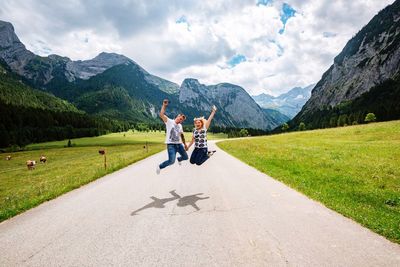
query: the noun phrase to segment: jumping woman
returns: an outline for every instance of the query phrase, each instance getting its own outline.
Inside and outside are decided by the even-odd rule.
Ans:
[[[187,150],[195,143],[195,148],[191,155],[190,159],[190,163],[193,164],[200,165],[204,163],[211,156],[212,156],[215,151],[208,151],[207,140],[207,131],[215,114],[217,110],[215,104],[212,108],[211,114],[207,120],[203,117],[195,118],[194,123],[195,129],[194,127],[192,139],[186,149]]]

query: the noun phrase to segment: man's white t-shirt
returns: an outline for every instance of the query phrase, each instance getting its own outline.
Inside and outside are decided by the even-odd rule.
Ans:
[[[168,144],[179,144],[181,143],[180,136],[182,132],[183,134],[183,128],[181,124],[176,124],[174,120],[168,118],[167,122],[165,122],[166,126],[166,139],[165,143]]]

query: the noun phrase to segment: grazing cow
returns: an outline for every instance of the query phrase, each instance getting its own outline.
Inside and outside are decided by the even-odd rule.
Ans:
[[[32,170],[35,169],[36,163],[36,161],[32,160],[28,160],[26,163],[26,164],[28,168],[28,170]]]
[[[7,160],[11,160],[12,156],[11,158],[11,155],[8,155],[8,157],[7,155],[5,159]]]
[[[42,155],[41,157],[40,155],[40,162],[42,163],[46,163],[47,159],[46,157]]]

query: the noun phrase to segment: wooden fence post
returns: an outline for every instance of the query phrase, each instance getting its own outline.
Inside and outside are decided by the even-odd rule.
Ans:
[[[99,151],[99,155],[100,154],[104,156],[104,168],[107,169],[107,166],[106,153],[105,149],[100,149]]]

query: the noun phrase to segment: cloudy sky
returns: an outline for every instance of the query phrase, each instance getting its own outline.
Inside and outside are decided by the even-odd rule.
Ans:
[[[393,0],[252,0],[200,0],[196,1],[184,0],[153,1],[149,0],[67,0],[63,1],[43,0],[0,0],[0,19],[13,23],[20,40],[32,51],[41,55],[57,54],[69,57],[74,60],[92,58],[102,51],[121,53],[131,58],[151,73],[180,84],[185,77],[198,78],[202,83],[209,84],[228,82],[242,86],[251,94],[267,93],[277,95],[297,86],[304,86],[317,82],[349,39],[381,9],[395,1]]]

